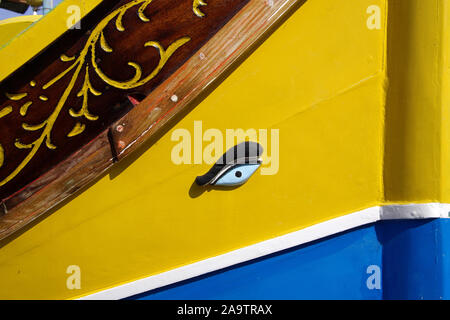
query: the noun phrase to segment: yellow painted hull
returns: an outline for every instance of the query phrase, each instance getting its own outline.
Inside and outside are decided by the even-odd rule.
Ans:
[[[396,70],[388,72],[388,61],[402,62],[400,58],[388,57],[388,0],[311,0],[298,10],[189,113],[153,144],[149,143],[78,195],[35,223],[13,239],[0,244],[0,299],[73,299],[171,270],[296,231],[365,209],[390,203],[445,202],[450,195],[445,178],[448,170],[439,167],[448,157],[446,137],[450,131],[441,125],[449,117],[442,107],[449,97],[442,87],[448,82],[448,73],[437,70],[418,88],[407,77],[421,77],[442,53],[421,45],[421,40],[433,37],[442,39],[449,27],[436,21],[437,11],[450,12],[446,1],[408,1],[408,16],[416,27],[409,35],[407,53],[408,59]],[[279,169],[277,174],[264,176],[257,173],[246,185],[230,191],[211,190],[201,193],[191,187],[195,177],[208,171],[209,164],[175,165],[171,159],[171,152],[176,143],[170,138],[175,130],[184,128],[194,133],[194,121],[202,121],[203,131],[213,127],[225,133],[226,129],[279,129]],[[19,38],[0,51],[0,58],[15,52],[17,67],[27,60],[34,50],[40,50],[46,43],[32,43],[28,54]],[[65,2],[35,26],[36,30],[53,30],[47,41],[61,33],[62,23],[55,13],[76,0]],[[394,126],[393,120],[405,113],[385,112],[388,104],[411,110],[407,128]],[[81,289],[67,288],[68,266],[78,265],[82,274]],[[375,5],[381,9],[381,27],[368,28],[368,8]],[[402,93],[387,93],[390,72],[403,73],[408,69],[408,76],[396,81]],[[393,136],[402,136],[405,146],[392,139],[386,148],[386,132]],[[10,66],[1,65],[0,74],[3,78],[13,71]],[[396,153],[404,147],[410,160],[404,168],[404,156]],[[448,49],[447,40],[440,40],[444,52]],[[405,36],[399,31],[398,42]],[[401,5],[390,8],[401,11]],[[441,67],[449,62],[443,59]]]

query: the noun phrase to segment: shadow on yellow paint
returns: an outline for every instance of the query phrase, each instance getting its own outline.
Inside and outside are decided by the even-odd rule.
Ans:
[[[244,185],[232,186],[213,186],[209,185],[205,186],[201,186],[197,185],[195,181],[194,181],[189,189],[189,196],[194,199],[199,197],[201,196],[206,192],[226,192],[233,191],[237,189],[242,187]]]
[[[143,143],[137,150],[115,165],[106,172],[65,200],[14,234],[0,241],[0,249],[4,246],[41,222],[55,212],[61,209],[81,194],[94,185],[100,180],[109,175],[110,180],[114,180],[136,161],[165,135],[190,112],[205,99],[227,78],[263,43],[302,6],[303,2],[298,2],[275,24],[263,35],[259,41],[253,44],[245,54],[241,55],[231,67],[223,73],[189,104],[185,107],[183,111],[178,114],[174,117],[162,128],[148,140]],[[194,182],[188,190],[186,191],[192,199],[200,196],[205,192],[209,192],[214,190],[219,191],[230,191],[240,187],[199,187]]]
[[[301,0],[291,7],[283,17],[269,28],[259,41],[254,43],[247,51],[236,59],[235,63],[226,70],[218,77],[190,103],[179,113],[167,122],[159,131],[146,141],[134,152],[128,156],[119,163],[109,170],[111,181],[122,173],[138,159],[150,148],[156,143],[166,134],[173,129],[175,125],[211,94],[223,81],[227,78],[257,49],[282,25],[304,4]],[[225,110],[221,112],[227,112]]]
[[[436,0],[423,1],[419,0],[397,0],[389,2],[387,65],[389,83],[387,95],[386,110],[385,148],[384,165],[384,196],[387,203],[419,202],[438,201],[440,184],[440,141],[441,119],[440,82],[440,48],[439,44],[442,25],[442,1]]]

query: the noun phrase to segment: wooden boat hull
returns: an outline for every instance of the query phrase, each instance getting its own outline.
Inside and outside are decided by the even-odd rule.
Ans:
[[[450,28],[443,19],[450,8],[442,1],[410,1],[358,0],[342,2],[315,0],[285,11],[283,23],[253,45],[251,53],[231,61],[228,71],[212,78],[206,90],[183,106],[184,111],[165,123],[159,132],[94,181],[8,239],[2,241],[0,249],[0,297],[6,299],[112,299],[133,298],[152,299],[233,298],[258,299],[341,298],[345,299],[446,298],[446,274],[433,271],[447,269],[446,244],[448,204],[446,130],[447,74],[445,54],[448,50],[447,35]],[[194,184],[195,177],[208,171],[212,163],[195,162],[196,152],[192,150],[190,163],[173,162],[174,148],[184,141],[201,141],[204,148],[212,143],[211,134],[238,128],[266,132],[268,141],[261,169],[276,171],[273,175],[256,173],[244,186],[230,190],[202,189]],[[114,141],[135,141],[137,137],[124,131],[115,133]],[[151,105],[162,95],[169,104],[174,92],[157,91]],[[273,167],[274,161],[278,133],[279,167]],[[418,249],[409,251],[393,262],[404,247]],[[92,154],[104,147],[92,145]],[[407,265],[410,273],[400,273]],[[439,261],[431,269],[430,261]]]

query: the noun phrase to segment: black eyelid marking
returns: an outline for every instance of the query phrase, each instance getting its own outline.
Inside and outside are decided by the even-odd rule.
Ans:
[[[246,141],[235,146],[229,149],[213,166],[206,174],[197,177],[195,181],[197,185],[201,186],[210,185],[214,185],[218,180],[222,176],[234,168],[239,165],[252,164],[261,164],[262,162],[260,157],[263,152],[262,146],[258,143],[250,141]]]

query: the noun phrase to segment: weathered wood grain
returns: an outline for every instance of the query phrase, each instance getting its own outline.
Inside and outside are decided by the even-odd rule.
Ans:
[[[186,106],[208,89],[211,84],[222,75],[241,57],[247,53],[293,6],[302,6],[307,0],[250,0],[232,19],[178,69],[159,85],[137,106],[107,128],[98,136],[58,165],[32,182],[0,204],[0,215],[3,210],[3,215],[0,219],[0,239],[3,239],[26,225],[63,201],[88,184],[112,166],[115,161],[121,160],[130,154],[146,141],[156,135],[161,128],[176,115],[183,111]]]
[[[109,0],[104,2],[82,21],[80,30],[70,30],[27,65],[0,84],[0,143],[5,157],[0,166],[0,199],[6,199],[51,169],[98,135],[134,107],[128,100],[127,96],[145,97],[181,66],[250,0],[229,0],[213,1],[199,8],[204,17],[195,14],[194,0]]]
[[[44,213],[72,195],[93,180],[98,177],[113,164],[113,158],[111,154],[110,143],[107,130],[92,141],[64,161],[58,166],[48,172],[3,203],[0,207],[4,210],[3,215],[0,219],[0,240],[13,233],[34,220]]]
[[[122,159],[138,148],[141,143],[149,138],[192,101],[232,65],[237,59],[248,51],[267,31],[274,24],[295,5],[302,5],[307,0],[252,0],[239,13],[190,59],[161,85],[157,88],[138,106],[132,110],[112,127],[112,132],[117,152],[118,160]]]

